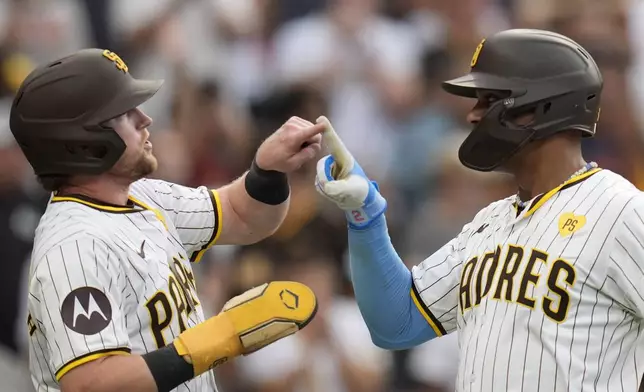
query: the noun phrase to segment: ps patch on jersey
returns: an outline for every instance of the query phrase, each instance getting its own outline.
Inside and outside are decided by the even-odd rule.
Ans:
[[[586,217],[582,215],[576,215],[572,212],[568,212],[561,215],[559,219],[558,226],[560,235],[564,237],[568,236],[581,229],[586,223]]]
[[[67,327],[75,332],[85,335],[93,335],[102,331],[110,324],[112,316],[112,309],[109,300],[103,292],[93,287],[80,287],[69,293],[64,300],[61,309],[62,320]]]

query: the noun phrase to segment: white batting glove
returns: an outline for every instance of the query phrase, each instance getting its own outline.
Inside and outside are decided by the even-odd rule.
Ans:
[[[318,192],[327,199],[333,202],[344,211],[350,228],[363,229],[369,226],[374,220],[385,212],[387,208],[387,202],[379,192],[377,184],[369,179],[342,142],[327,118],[323,116],[317,119],[317,123],[326,122],[326,128],[322,135],[323,141],[331,151],[331,155],[327,155],[318,161],[315,185]]]

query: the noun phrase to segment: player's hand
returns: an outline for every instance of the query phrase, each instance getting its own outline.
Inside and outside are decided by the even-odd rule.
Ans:
[[[321,195],[330,200],[344,210],[350,227],[359,229],[368,227],[372,221],[384,213],[387,207],[387,202],[379,192],[377,184],[369,179],[363,170],[344,145],[328,119],[323,116],[318,118],[317,123],[326,125],[323,135],[323,142],[329,149],[331,153],[318,161],[315,185],[317,190]]]
[[[324,124],[314,124],[308,121],[298,117],[291,117],[286,123],[264,141],[258,149],[256,156],[256,163],[261,169],[270,170],[287,173],[297,170],[305,163],[315,158],[321,150],[321,134],[325,129]]]

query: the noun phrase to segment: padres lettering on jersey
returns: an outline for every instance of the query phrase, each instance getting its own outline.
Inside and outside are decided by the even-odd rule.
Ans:
[[[214,244],[221,230],[221,209],[216,192],[203,188],[194,189],[156,180],[141,180],[132,185],[129,206],[113,206],[80,196],[53,197],[37,229],[30,273],[28,326],[30,335],[30,365],[37,390],[59,390],[58,382],[67,372],[91,360],[109,355],[143,354],[165,346],[182,332],[205,320],[190,262],[200,260],[204,252]],[[208,372],[178,387],[176,391],[216,391],[213,373]]]
[[[565,321],[568,313],[570,302],[570,295],[567,288],[574,285],[576,278],[576,273],[572,264],[564,259],[549,260],[549,255],[537,249],[526,250],[522,247],[517,245],[508,245],[502,250],[499,244],[494,252],[489,252],[481,256],[476,256],[469,260],[463,267],[459,288],[459,305],[461,314],[479,305],[491,292],[491,299],[504,301],[521,305],[533,310],[537,302],[541,302],[541,309],[545,316],[558,323]],[[528,294],[528,289],[534,289],[543,277],[550,292],[543,295],[540,301]],[[547,274],[543,276],[539,272],[543,266],[549,266]],[[519,288],[515,297],[514,284],[518,276]],[[502,252],[505,256],[504,260],[500,262]]]
[[[459,330],[460,361],[457,384],[457,391],[636,391],[644,371],[644,338],[641,321],[644,316],[644,291],[640,282],[644,281],[644,195],[622,177],[607,170],[593,170],[533,200],[528,208],[517,213],[514,197],[496,202],[479,212],[457,237],[413,269],[412,297],[438,335]]]

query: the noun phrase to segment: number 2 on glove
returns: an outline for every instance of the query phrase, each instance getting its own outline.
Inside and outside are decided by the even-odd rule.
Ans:
[[[351,212],[353,217],[354,221],[359,222],[363,222],[365,219],[359,210],[354,210]]]

